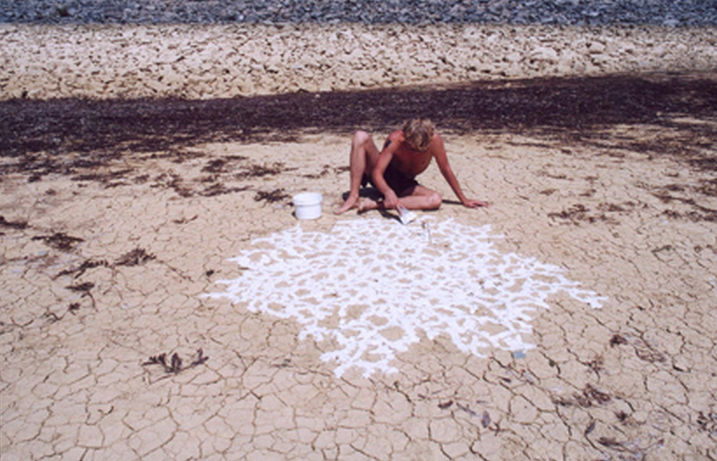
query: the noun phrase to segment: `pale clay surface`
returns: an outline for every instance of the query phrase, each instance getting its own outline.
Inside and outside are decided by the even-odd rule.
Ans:
[[[109,169],[136,169],[110,186],[49,175],[34,183],[19,175],[5,175],[0,183],[0,214],[9,222],[28,221],[27,229],[1,227],[0,272],[0,451],[3,461],[47,459],[68,460],[315,460],[713,460],[717,458],[717,309],[717,231],[715,222],[668,218],[666,210],[686,214],[699,207],[717,209],[714,195],[664,203],[654,192],[667,189],[686,196],[712,177],[675,160],[618,148],[617,141],[667,137],[683,123],[716,123],[683,119],[670,128],[649,126],[611,127],[602,143],[567,147],[523,133],[446,135],[448,153],[468,196],[491,201],[489,209],[471,210],[449,204],[406,228],[377,214],[335,217],[331,212],[348,186],[348,173],[323,166],[345,166],[349,141],[342,137],[305,137],[295,144],[210,144],[186,149],[203,155],[183,162],[130,152]],[[216,282],[260,275],[261,265],[245,270],[229,258],[253,253],[265,238],[273,252],[291,231],[329,240],[335,226],[367,226],[377,219],[379,232],[423,232],[422,223],[482,235],[488,225],[492,252],[559,268],[566,281],[604,298],[598,310],[564,292],[551,293],[526,319],[518,344],[481,348],[478,354],[458,348],[447,332],[418,332],[419,339],[393,351],[388,368],[367,374],[358,366],[336,371],[343,362],[321,360],[342,349],[334,337],[322,341],[304,333],[299,319],[251,306],[205,296],[229,289]],[[217,29],[169,27],[162,40],[177,41],[160,61],[149,57],[158,28],[33,28],[2,26],[0,85],[5,99],[27,90],[28,97],[150,95],[157,75],[168,75],[156,93],[198,97],[231,96],[235,82],[203,84],[171,66],[191,48],[182,65],[202,67]],[[213,197],[182,197],[165,184],[167,175],[181,177],[187,187],[202,187],[202,169],[211,159],[244,156],[232,166],[284,162],[281,175],[235,180],[226,185],[250,189]],[[324,215],[317,221],[296,222],[290,205],[256,202],[253,194],[280,188],[290,194],[311,189],[324,195]],[[284,90],[265,83],[271,64],[260,59],[246,92]],[[142,365],[151,356],[176,353],[184,360],[181,371],[172,374],[156,364]],[[59,231],[83,240],[67,250],[56,249],[40,238]],[[451,194],[434,165],[420,179],[452,200]],[[155,257],[135,266],[118,264],[120,258],[138,247]],[[250,287],[257,296],[286,298],[287,285]],[[712,65],[703,43],[708,31],[686,47]],[[113,52],[135,42],[128,65]],[[675,35],[693,33],[680,28],[653,40],[665,44]],[[321,324],[324,331],[338,331],[338,317]],[[199,348],[208,359],[190,367]],[[585,206],[578,215],[562,214],[577,204]],[[106,262],[79,271],[85,261]],[[192,34],[207,34],[205,46]],[[396,330],[386,333],[388,339],[401,337]]]
[[[263,249],[275,251],[287,231],[327,239],[335,226],[365,226],[379,218],[378,232],[424,232],[419,222],[407,227],[375,215],[335,217],[330,211],[349,181],[346,171],[316,176],[324,166],[346,162],[347,139],[306,137],[300,143],[263,145],[215,144],[194,148],[207,155],[179,164],[142,155],[131,156],[117,168],[139,167],[134,174],[158,178],[170,171],[199,186],[199,169],[212,159],[234,154],[246,157],[240,165],[281,159],[286,169],[281,175],[238,181],[250,190],[214,197],[179,197],[175,191],[126,178],[113,188],[54,176],[33,183],[8,175],[1,184],[0,213],[9,221],[28,220],[27,230],[4,229],[0,286],[2,290],[2,460],[53,459],[531,459],[670,459],[709,460],[717,456],[715,395],[717,248],[715,223],[669,220],[664,209],[690,210],[684,202],[663,203],[650,192],[678,181],[691,188],[703,177],[668,159],[648,159],[646,154],[613,155],[612,147],[585,146],[568,154],[542,140],[510,134],[446,137],[453,164],[469,195],[492,200],[491,208],[472,211],[452,204],[420,218],[449,232],[469,229],[478,236],[490,224],[491,245],[498,256],[511,253],[562,269],[565,278],[607,299],[597,310],[563,292],[548,296],[545,308],[535,310],[522,341],[536,346],[513,354],[500,347],[482,349],[482,356],[460,350],[446,333],[409,344],[389,364],[398,371],[368,375],[355,366],[336,376],[338,362],[321,359],[341,349],[333,340],[315,341],[293,317],[272,314],[204,296],[227,289],[216,280],[237,280],[262,268],[244,269],[229,258]],[[324,214],[319,220],[296,222],[290,205],[254,202],[254,191],[282,188],[291,193],[309,189],[324,194]],[[173,374],[142,362],[162,352],[177,352],[187,365],[200,347],[208,361]],[[549,218],[579,202],[595,217],[605,203],[622,204],[594,222]],[[34,238],[57,230],[85,240],[70,251],[59,251]],[[113,264],[120,256],[138,247],[157,257],[134,267]],[[109,261],[77,276],[57,275],[90,259]],[[451,197],[434,164],[422,180]],[[616,136],[638,136],[651,131],[647,127],[609,133]],[[92,281],[91,297],[65,288]],[[251,289],[268,300],[279,292],[269,285]],[[699,205],[716,209],[717,203],[702,198]],[[617,333],[623,341],[610,344]]]

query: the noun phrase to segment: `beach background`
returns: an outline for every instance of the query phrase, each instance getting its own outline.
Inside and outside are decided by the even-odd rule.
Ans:
[[[324,1],[278,5],[273,16],[238,2],[125,2],[69,2],[63,6],[37,1],[0,5],[0,162],[0,452],[3,460],[52,459],[269,459],[706,460],[717,459],[717,313],[716,40],[715,2],[551,2],[458,2],[400,15],[397,4],[382,1],[363,15],[331,10]],[[420,181],[444,195],[444,206],[405,228],[388,214],[333,215],[347,189],[350,133],[367,128],[379,143],[407,117],[432,117],[444,138],[451,164],[468,196],[491,202],[484,210],[462,208],[433,164]],[[300,222],[293,216],[292,195],[309,189],[324,195],[322,218]],[[406,279],[408,301],[391,298],[370,275],[390,264]],[[432,313],[421,329],[389,328],[424,302],[420,290],[451,288],[441,297],[425,296]],[[390,356],[387,367],[361,368],[344,353],[382,337],[399,349],[366,351],[358,357],[373,365]],[[312,301],[306,287],[334,276],[344,281]],[[470,350],[459,338],[504,338],[504,330],[520,333]],[[493,319],[489,327],[459,329],[477,317]],[[377,305],[382,310],[361,327],[351,324]],[[330,313],[319,321],[307,306],[313,304]],[[457,283],[445,276],[462,267]],[[385,254],[370,245],[385,241]]]

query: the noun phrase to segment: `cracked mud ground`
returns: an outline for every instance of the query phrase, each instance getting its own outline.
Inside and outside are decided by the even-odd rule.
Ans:
[[[305,94],[208,101],[10,101],[0,103],[0,286],[1,410],[0,451],[3,460],[140,459],[338,459],[717,460],[717,197],[717,84],[713,75],[677,74],[541,80],[371,92]],[[535,313],[529,351],[491,350],[486,358],[462,354],[445,338],[425,339],[395,360],[398,373],[366,377],[350,372],[336,379],[333,365],[318,358],[332,345],[298,338],[297,324],[200,296],[217,289],[214,281],[239,277],[242,269],[228,261],[257,238],[295,226],[289,197],[298,190],[319,190],[325,198],[323,218],[300,224],[304,229],[326,233],[337,221],[369,217],[335,217],[330,212],[348,186],[348,135],[357,128],[371,129],[378,139],[413,113],[433,118],[444,135],[451,163],[468,195],[491,201],[491,208],[477,211],[458,207],[433,165],[421,179],[447,199],[433,218],[478,226],[489,224],[501,235],[500,248],[563,267],[569,278],[609,299],[601,309],[592,310],[567,297],[552,297],[549,309]]]

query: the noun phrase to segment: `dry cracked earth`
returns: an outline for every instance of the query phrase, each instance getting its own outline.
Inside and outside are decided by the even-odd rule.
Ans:
[[[299,94],[201,101],[159,100],[0,101],[0,358],[0,452],[3,460],[240,460],[441,460],[717,460],[717,144],[717,84],[713,74],[682,74],[555,78],[393,90]],[[258,245],[255,240],[297,226],[291,207],[291,194],[308,188],[324,195],[323,218],[298,224],[306,232],[326,233],[343,220],[389,219],[379,215],[335,216],[331,213],[348,187],[348,138],[356,128],[370,129],[378,138],[413,114],[434,118],[445,139],[452,165],[467,193],[492,203],[486,210],[468,210],[457,205],[434,166],[421,179],[446,197],[441,211],[422,215],[467,226],[491,225],[498,248],[560,267],[568,277],[607,299],[597,310],[564,295],[550,296],[548,309],[535,309],[527,350],[490,349],[481,356],[461,352],[447,336],[423,337],[393,361],[396,372],[365,375],[353,369],[337,378],[335,363],[320,358],[339,345],[302,336],[297,322],[203,295],[222,290],[217,280],[239,278],[246,269],[227,259]]]

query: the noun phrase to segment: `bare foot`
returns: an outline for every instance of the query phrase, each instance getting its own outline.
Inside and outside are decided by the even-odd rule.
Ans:
[[[383,203],[372,200],[367,198],[359,199],[358,209],[358,213],[361,214],[368,211],[375,210],[381,208]]]
[[[360,202],[359,197],[349,197],[340,208],[337,209],[333,212],[338,215],[343,213],[353,208],[358,207],[360,212]]]

